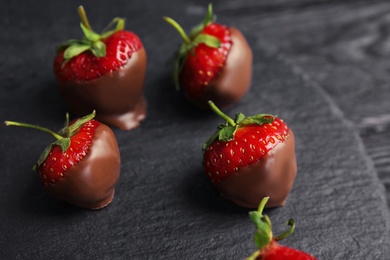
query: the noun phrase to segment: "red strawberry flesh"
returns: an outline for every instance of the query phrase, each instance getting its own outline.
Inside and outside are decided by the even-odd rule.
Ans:
[[[260,125],[249,125],[237,129],[233,140],[225,142],[216,140],[207,148],[204,154],[203,166],[208,176],[212,182],[219,183],[232,174],[236,172],[241,168],[256,163],[278,144],[286,139],[289,132],[289,129],[285,123],[279,118],[275,118],[273,122],[271,123]]]
[[[215,23],[216,16],[212,13],[212,5],[210,2],[208,10],[203,22],[194,27],[188,36],[178,23],[169,17],[163,19],[175,28],[183,40],[175,54],[173,77],[175,85],[177,89],[182,89],[184,95],[190,102],[199,107],[207,109],[207,104],[208,100],[213,100],[219,107],[224,108],[229,107],[245,95],[250,86],[252,75],[252,52],[250,47],[245,38],[240,31],[232,27]]]
[[[257,211],[253,211],[249,212],[249,216],[256,227],[256,231],[254,234],[254,241],[258,249],[258,250],[246,259],[249,260],[280,260],[284,259],[305,260],[317,260],[314,256],[299,250],[281,245],[276,242],[282,240],[290,235],[294,232],[295,228],[295,223],[294,219],[289,219],[286,224],[289,226],[289,229],[278,235],[274,237],[272,230],[272,225],[271,221],[267,215],[263,215],[263,210],[268,201],[270,197],[266,196],[261,200],[259,205]]]
[[[39,177],[49,195],[60,200],[82,207],[90,209],[99,209],[105,207],[112,201],[115,191],[115,186],[118,180],[120,172],[120,155],[116,139],[114,134],[108,126],[93,119],[96,114],[96,110],[90,114],[72,121],[69,125],[69,114],[66,114],[65,126],[59,131],[55,132],[47,128],[31,124],[12,121],[3,122],[8,126],[13,126],[24,127],[39,130],[52,135],[57,140],[48,145],[39,158],[33,169],[38,171]]]
[[[280,260],[284,259],[305,260],[313,260],[317,259],[313,256],[309,254],[299,250],[292,248],[283,246],[274,241],[272,241],[267,247],[261,250],[260,253],[256,259],[259,260]]]
[[[194,97],[199,97],[204,89],[210,82],[213,78],[217,76],[224,65],[232,45],[232,40],[230,31],[227,26],[214,23],[212,23],[205,27],[201,33],[211,35],[219,39],[221,44],[219,48],[215,48],[208,46],[204,43],[200,43],[194,48],[193,53],[190,51],[187,56],[180,74],[180,83],[185,89],[188,95]]]
[[[108,205],[114,198],[116,184],[119,179],[120,171],[120,155],[115,135],[109,127],[102,123],[96,129],[90,146],[86,155],[75,165],[68,169],[63,178],[61,178],[55,183],[44,186],[45,191],[51,196],[59,200],[67,202],[88,209],[99,209]]]
[[[102,41],[106,46],[106,57],[97,57],[89,50],[82,53],[66,62],[64,62],[64,50],[59,52],[56,57],[54,63],[54,71],[59,82],[79,82],[92,80],[100,77],[125,65],[131,57],[133,53],[142,48],[142,44],[138,36],[131,32],[123,30],[121,30],[102,40]]]
[[[101,123],[95,120],[90,120],[82,126],[79,130],[75,135],[71,137],[71,143],[69,148],[64,152],[62,150],[60,146],[55,146],[51,151],[46,159],[39,167],[39,175],[42,183],[46,185],[55,183],[66,174],[67,170],[77,164],[87,154],[92,142],[93,137],[96,129]]]

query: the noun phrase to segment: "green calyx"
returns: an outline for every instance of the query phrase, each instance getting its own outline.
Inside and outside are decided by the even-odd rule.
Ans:
[[[89,23],[83,6],[79,6],[78,11],[81,21],[80,26],[83,32],[84,36],[82,40],[77,40],[73,39],[66,42],[60,45],[57,49],[57,51],[64,50],[64,62],[68,61],[72,58],[88,50],[89,50],[97,57],[106,57],[106,46],[102,40],[110,36],[119,31],[124,29],[125,19],[117,17],[113,19],[103,31],[99,34],[93,31]]]
[[[272,229],[272,225],[270,220],[267,215],[263,215],[263,211],[265,206],[269,199],[269,197],[264,197],[260,203],[259,207],[258,207],[257,211],[253,211],[249,212],[249,216],[256,227],[256,230],[254,236],[254,241],[256,245],[259,250],[246,259],[249,260],[256,259],[262,249],[266,247],[271,241],[278,241],[283,239],[292,234],[295,228],[295,223],[293,219],[289,219],[286,224],[291,227],[287,231],[277,236],[273,236]]]
[[[84,124],[91,120],[95,117],[96,113],[94,110],[92,113],[88,115],[78,119],[71,125],[69,125],[69,115],[70,114],[66,113],[66,118],[64,126],[61,130],[57,132],[57,133],[47,128],[42,127],[30,124],[11,121],[6,121],[3,123],[7,126],[14,126],[30,128],[42,131],[51,134],[56,140],[44,149],[38,160],[34,166],[32,170],[37,170],[39,166],[43,163],[49,154],[53,147],[60,146],[62,151],[65,152],[70,147],[71,141],[71,137],[75,135]]]
[[[185,59],[188,53],[195,55],[193,50],[198,44],[203,43],[210,47],[215,48],[219,48],[221,44],[220,40],[214,36],[202,33],[204,28],[212,23],[216,20],[216,16],[212,12],[212,4],[210,3],[208,7],[208,11],[202,23],[199,24],[192,29],[189,35],[187,35],[181,26],[174,20],[168,17],[164,17],[164,20],[174,27],[179,33],[183,40],[178,50],[175,54],[174,59],[174,67],[173,76],[175,85],[178,90],[179,88],[179,74],[182,68]]]
[[[225,142],[229,141],[234,140],[234,135],[238,128],[247,126],[248,125],[260,125],[274,122],[274,116],[269,114],[259,114],[252,116],[248,116],[248,117],[241,113],[237,113],[234,120],[222,112],[212,101],[208,101],[209,105],[214,112],[222,118],[226,120],[225,124],[220,124],[217,131],[205,142],[202,148],[203,152],[216,140]]]

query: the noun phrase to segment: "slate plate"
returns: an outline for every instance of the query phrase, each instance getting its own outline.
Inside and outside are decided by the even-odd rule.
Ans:
[[[3,168],[0,186],[0,255],[6,259],[241,259],[255,251],[252,239],[254,229],[248,217],[248,210],[236,207],[221,198],[203,174],[201,166],[201,145],[221,121],[216,115],[198,111],[189,105],[174,91],[166,61],[176,46],[171,41],[178,42],[177,34],[161,21],[161,15],[168,15],[183,21],[184,27],[192,25],[201,19],[204,7],[183,1],[167,1],[153,5],[141,2],[132,5],[122,0],[112,8],[107,8],[107,3],[102,1],[93,6],[90,1],[85,4],[87,11],[100,28],[116,15],[128,17],[128,28],[136,28],[149,54],[148,74],[145,84],[145,95],[148,101],[148,119],[137,129],[130,132],[115,130],[122,157],[121,177],[113,203],[103,210],[90,211],[63,204],[49,198],[43,191],[36,175],[29,170],[48,141],[46,134],[23,129],[0,127],[0,164]],[[296,232],[282,243],[307,251],[322,259],[382,259],[389,254],[390,243],[387,235],[389,214],[386,207],[384,191],[356,133],[343,119],[337,107],[314,85],[300,77],[282,57],[259,44],[256,35],[246,34],[254,52],[254,77],[252,87],[247,96],[227,113],[233,115],[238,111],[248,114],[263,112],[277,114],[285,120],[295,132],[299,172],[286,206],[267,211],[273,221],[275,232],[282,231],[286,220],[292,216],[297,222]],[[0,118],[32,122],[52,128],[60,128],[66,109],[58,96],[51,70],[52,48],[56,43],[79,35],[74,7],[67,3],[52,3],[48,1],[44,11],[37,10],[37,6],[27,3],[20,10],[16,1],[6,5],[4,16],[14,30],[0,37],[8,46],[1,50],[2,82],[0,101]],[[189,17],[184,19],[183,12]]]
[[[224,5],[221,11],[225,15],[235,15],[246,27],[257,28],[257,33],[273,47],[277,46],[282,52],[291,57],[296,67],[300,67],[302,73],[314,80],[330,95],[343,112],[346,118],[352,122],[359,131],[369,155],[374,162],[380,181],[385,185],[387,192],[387,202],[390,210],[390,106],[389,43],[389,23],[390,1],[323,1],[318,1],[292,0],[289,5],[285,3],[271,7],[259,3],[263,1],[246,1],[235,8],[234,2]],[[247,15],[237,15],[244,13]]]

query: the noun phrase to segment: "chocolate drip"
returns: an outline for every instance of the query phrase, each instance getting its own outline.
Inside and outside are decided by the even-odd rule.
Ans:
[[[133,53],[126,65],[114,71],[108,73],[96,79],[88,81],[73,83],[58,83],[60,93],[67,105],[70,112],[77,116],[81,116],[91,113],[94,109],[97,112],[96,119],[111,126],[125,130],[129,130],[138,126],[143,119],[144,121],[146,114],[146,103],[142,94],[147,62],[147,56],[144,48]]]

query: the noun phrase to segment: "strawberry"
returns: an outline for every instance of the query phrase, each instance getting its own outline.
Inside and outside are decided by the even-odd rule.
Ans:
[[[262,214],[265,205],[270,197],[266,197],[262,199],[257,211],[253,211],[249,213],[250,217],[252,221],[256,227],[256,231],[254,237],[254,241],[259,250],[252,254],[247,260],[279,260],[283,259],[306,260],[317,260],[314,256],[299,250],[281,245],[277,242],[288,236],[294,231],[295,227],[295,223],[293,219],[289,219],[287,223],[291,228],[278,236],[273,236],[272,231],[272,227],[271,222],[268,216]]]
[[[97,119],[112,126],[128,130],[137,126],[145,117],[145,102],[142,96],[142,91],[146,68],[146,53],[138,36],[132,32],[124,30],[124,18],[114,18],[101,34],[94,32],[89,23],[83,7],[81,5],[78,10],[81,20],[80,26],[84,34],[83,40],[70,40],[58,47],[57,54],[54,61],[54,71],[61,95],[69,107],[70,112],[76,115],[83,115],[93,110],[97,111]]]
[[[114,195],[115,185],[119,178],[120,158],[118,147],[115,136],[109,127],[93,119],[95,115],[95,111],[91,114],[73,121],[69,124],[69,116],[67,113],[65,125],[58,133],[46,128],[29,124],[10,121],[5,121],[6,126],[17,126],[31,128],[43,131],[48,133],[55,137],[56,141],[52,143],[46,148],[33,168],[37,171],[46,191],[51,195],[61,200],[83,207],[93,209],[101,208],[109,204],[112,200]]]
[[[240,99],[246,93],[249,88],[252,72],[252,52],[246,40],[239,30],[228,26],[215,23],[216,18],[212,12],[212,5],[210,4],[204,21],[198,25],[187,35],[179,24],[169,17],[164,17],[165,21],[172,25],[179,33],[183,40],[175,56],[174,71],[174,81],[177,88],[181,88],[188,100],[202,107],[207,107],[207,100],[213,100],[219,107],[225,107],[229,106]]]
[[[294,135],[283,120],[268,114],[260,114],[246,117],[242,113],[238,113],[234,120],[222,112],[213,102],[209,101],[210,107],[227,122],[224,124],[220,124],[217,130],[203,146],[203,166],[206,174],[222,195],[240,206],[256,208],[263,196],[273,196],[269,204],[271,206],[280,206],[284,204],[296,175],[296,163],[294,147]]]
[[[78,7],[82,22],[80,24],[85,38],[81,40],[71,40],[59,46],[59,51],[55,59],[54,66],[54,70],[58,81],[62,82],[77,81],[87,81],[95,79],[112,71],[117,69],[126,64],[131,57],[133,53],[142,48],[142,44],[138,36],[131,32],[124,30],[124,19],[120,18],[115,18],[100,35],[94,32],[91,28],[87,19],[83,7]],[[116,26],[114,30],[109,30],[115,23]]]

